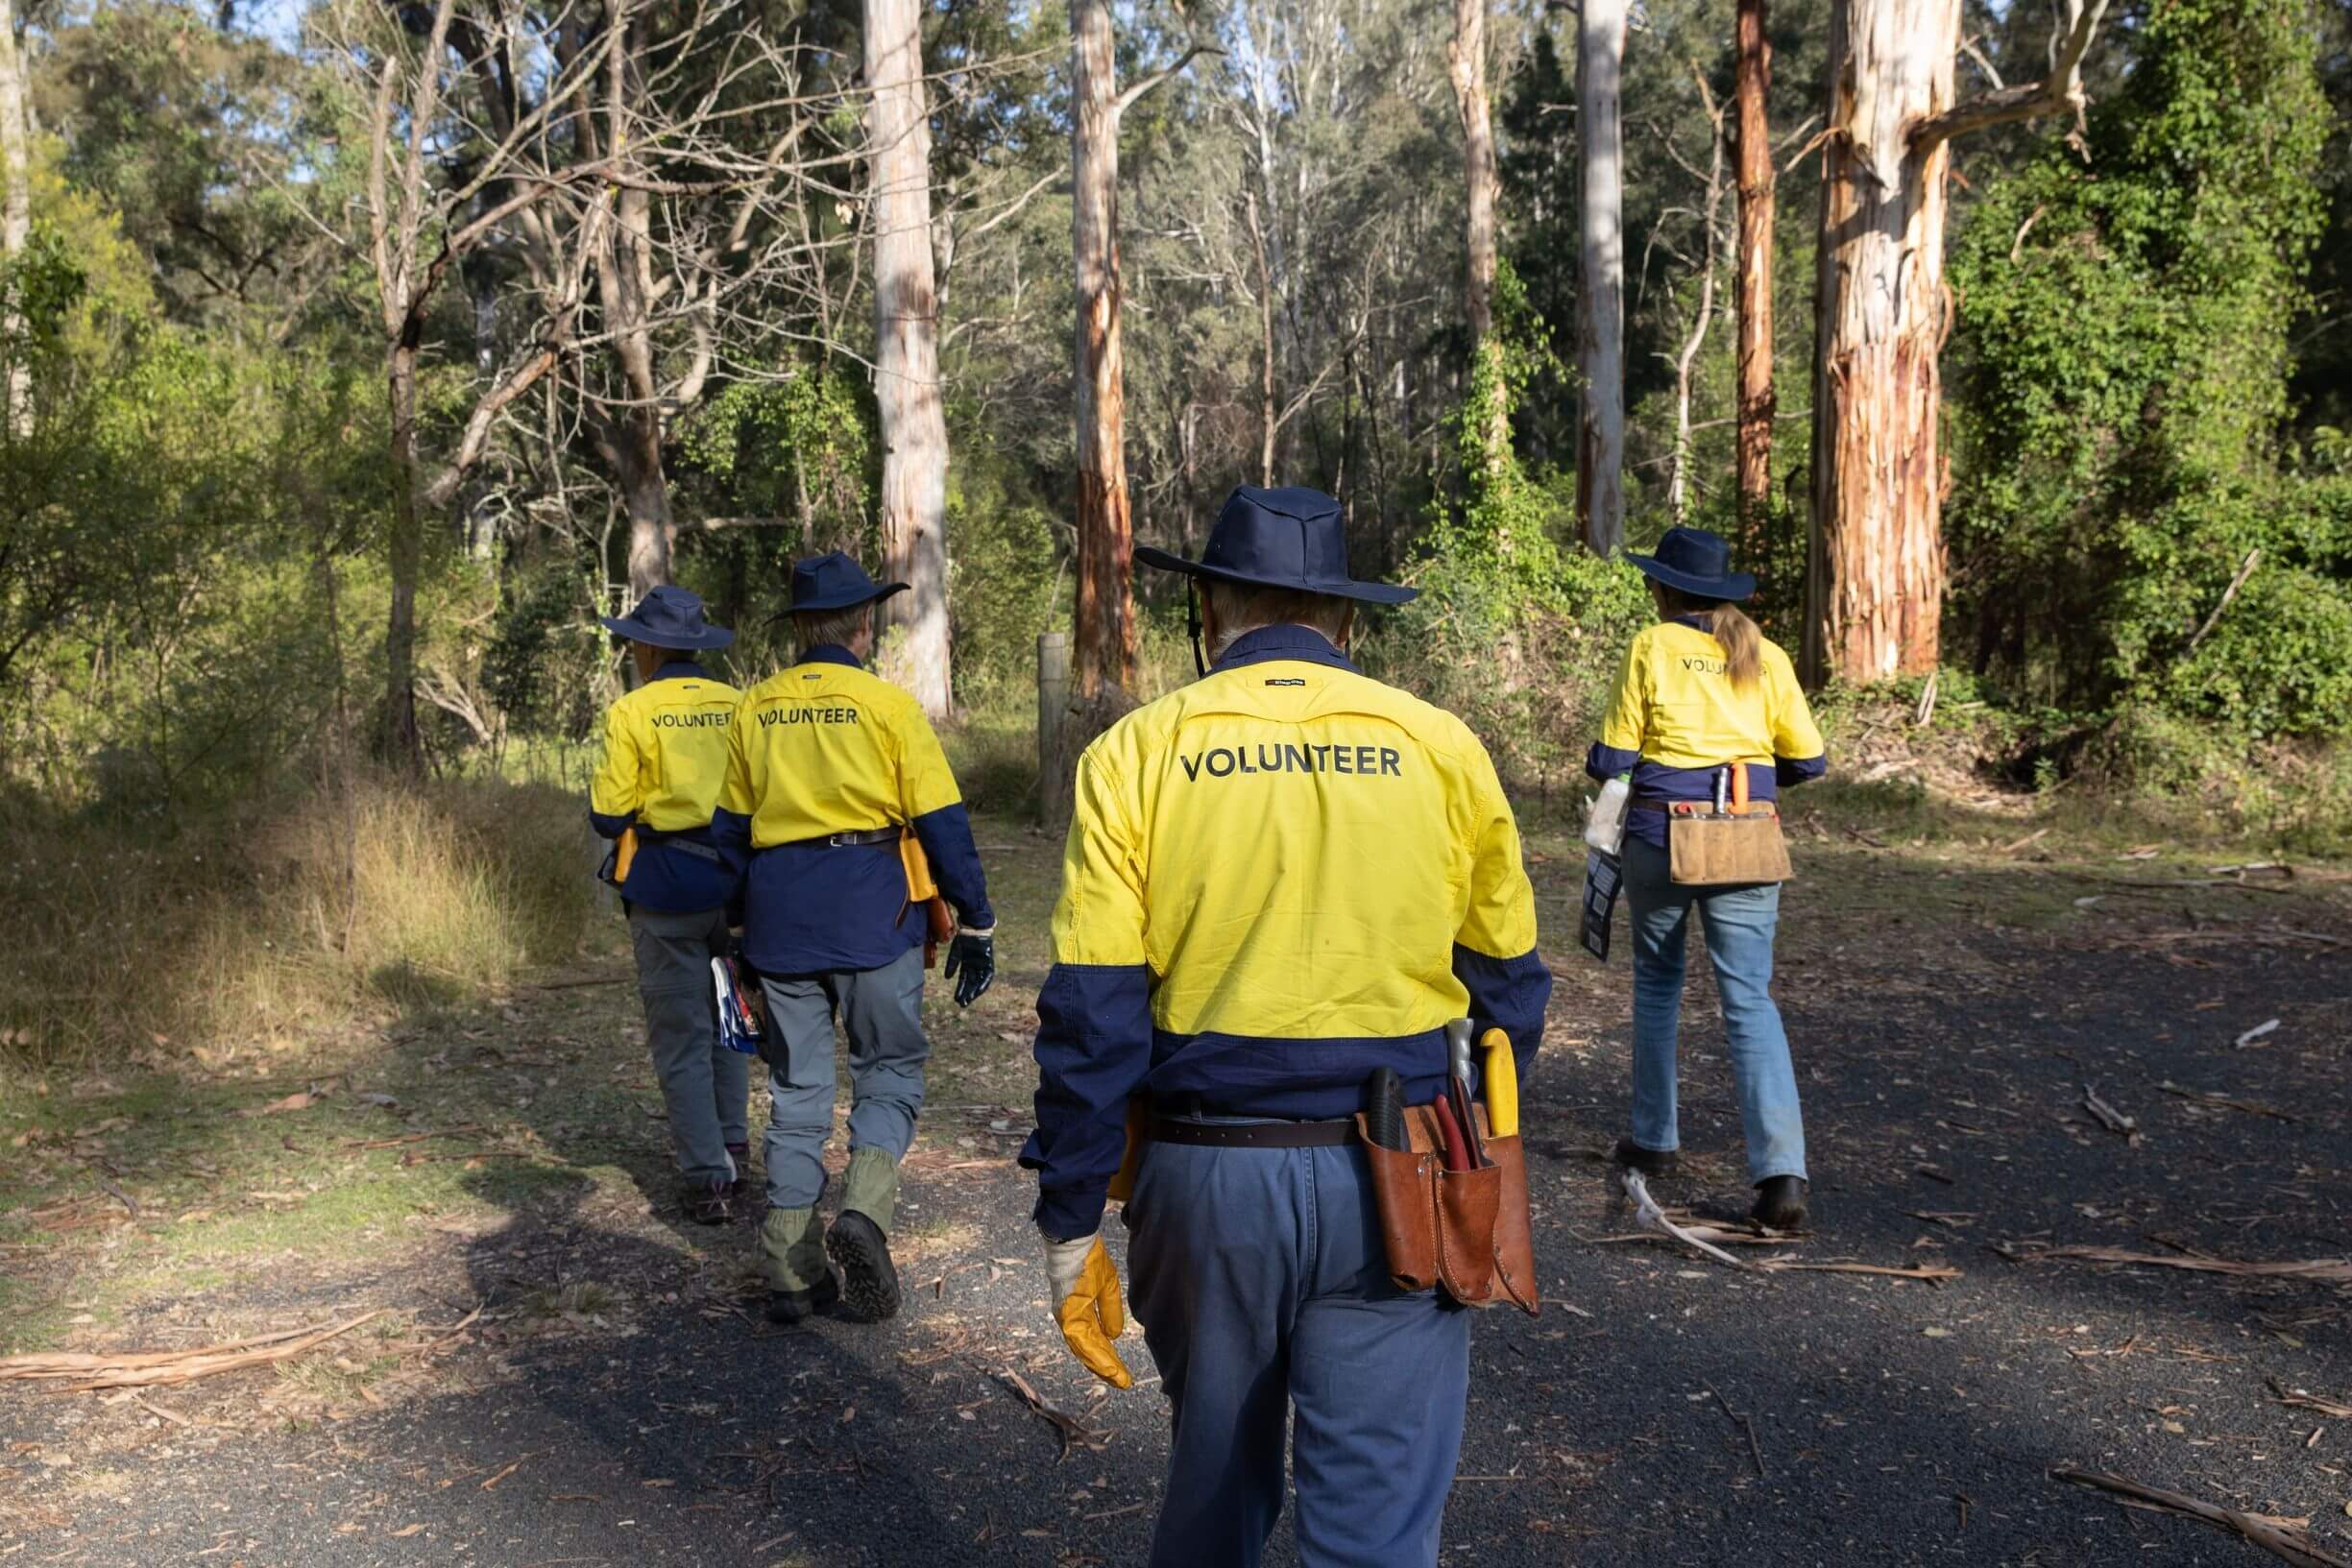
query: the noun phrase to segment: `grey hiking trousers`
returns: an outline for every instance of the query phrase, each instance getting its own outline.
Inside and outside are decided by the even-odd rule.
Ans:
[[[750,1057],[725,1048],[717,1036],[711,960],[728,940],[724,908],[670,913],[635,905],[629,921],[652,1063],[664,1098],[674,1156],[683,1181],[691,1188],[734,1180],[739,1174],[727,1146],[746,1143]]]
[[[809,977],[762,977],[767,1010],[771,1120],[764,1138],[767,1199],[772,1208],[796,1209],[815,1207],[826,1186],[821,1152],[831,1132],[836,1098],[836,1012],[847,1040],[852,1091],[849,1148],[879,1147],[900,1161],[910,1145],[924,1095],[924,1073],[930,1049],[921,1025],[920,1001],[925,972],[920,949],[911,949],[891,963],[874,970],[832,972]]]

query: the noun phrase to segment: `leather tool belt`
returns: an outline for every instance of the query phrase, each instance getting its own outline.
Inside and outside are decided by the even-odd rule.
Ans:
[[[1354,1119],[1370,1165],[1389,1271],[1395,1285],[1410,1291],[1441,1288],[1457,1303],[1481,1308],[1511,1304],[1535,1316],[1541,1301],[1532,1252],[1532,1230],[1523,1147],[1518,1134],[1497,1137],[1488,1134],[1486,1106],[1475,1105],[1485,1164],[1469,1170],[1445,1169],[1445,1138],[1431,1105],[1406,1107],[1403,1120],[1410,1148],[1399,1150],[1372,1144],[1362,1112]]]

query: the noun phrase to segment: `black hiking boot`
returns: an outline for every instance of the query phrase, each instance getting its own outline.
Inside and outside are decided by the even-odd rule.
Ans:
[[[734,1218],[734,1185],[725,1181],[715,1181],[705,1186],[687,1187],[682,1194],[681,1200],[685,1216],[692,1223],[709,1226],[725,1225]]]
[[[1612,1162],[1652,1177],[1662,1177],[1672,1174],[1679,1167],[1679,1152],[1671,1150],[1653,1150],[1635,1144],[1630,1138],[1621,1138],[1614,1146],[1612,1155]]]
[[[1767,1178],[1756,1186],[1758,1196],[1750,1217],[1769,1230],[1793,1231],[1804,1228],[1807,1218],[1806,1199],[1810,1184],[1791,1174]]]
[[[828,1273],[810,1290],[797,1291],[769,1291],[764,1314],[771,1323],[786,1325],[795,1324],[832,1309],[839,1300],[840,1291],[832,1274]]]
[[[899,1282],[884,1233],[869,1217],[853,1210],[842,1211],[825,1236],[825,1249],[841,1277],[841,1292],[851,1313],[861,1321],[878,1322],[895,1315],[902,1300]]]

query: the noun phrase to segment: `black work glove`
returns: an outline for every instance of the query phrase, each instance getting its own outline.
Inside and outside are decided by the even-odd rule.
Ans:
[[[969,1007],[992,985],[995,976],[992,930],[987,932],[958,931],[953,939],[943,971],[945,977],[956,980],[955,1001],[959,1007]]]

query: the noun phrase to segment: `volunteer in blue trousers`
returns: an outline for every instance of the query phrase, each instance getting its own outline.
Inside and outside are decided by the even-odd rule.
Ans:
[[[1827,752],[1788,659],[1737,606],[1756,591],[1753,574],[1730,570],[1728,544],[1709,531],[1679,527],[1668,530],[1654,556],[1626,558],[1648,576],[1661,620],[1636,636],[1587,769],[1598,781],[1630,773],[1632,789],[1620,857],[1634,940],[1634,1074],[1630,1135],[1615,1146],[1618,1163],[1661,1175],[1678,1164],[1677,1044],[1690,916],[1697,912],[1715,977],[1744,1131],[1755,1218],[1773,1228],[1796,1229],[1806,1221],[1808,1187],[1802,1110],[1787,1035],[1770,990],[1780,901],[1778,882],[1682,885],[1671,878],[1669,804],[1709,799],[1725,769],[1744,769],[1750,801],[1774,801],[1778,790],[1823,775]]]
[[[790,609],[800,660],[745,693],[733,725],[731,761],[713,829],[721,849],[742,872],[743,957],[759,976],[766,1009],[771,1120],[764,1141],[768,1204],[761,1238],[771,1321],[795,1322],[844,1300],[855,1316],[875,1321],[896,1314],[901,1292],[887,1240],[895,1216],[900,1168],[923,1102],[929,1046],[919,1015],[933,884],[959,922],[946,964],[958,1005],[969,1006],[993,981],[993,916],[967,814],[937,737],[913,697],[864,668],[874,644],[873,606],[908,585],[878,585],[848,556],[837,552],[794,564]],[[820,1229],[816,1209],[828,1184],[821,1153],[834,1126],[836,1019],[846,1037],[853,1097],[839,1214]]]
[[[1079,761],[1049,976],[1039,1000],[1037,1126],[1021,1162],[1039,1172],[1038,1220],[1056,1319],[1074,1355],[1117,1387],[1132,1380],[1114,1344],[1124,1327],[1118,1275],[1099,1233],[1111,1181],[1122,1166],[1130,1096],[1149,1097],[1140,1164],[1127,1206],[1133,1309],[1162,1378],[1174,1423],[1170,1469],[1150,1561],[1161,1568],[1256,1564],[1284,1504],[1290,1431],[1299,1562],[1311,1568],[1404,1568],[1434,1563],[1465,1423],[1470,1315],[1431,1291],[1406,1292],[1390,1281],[1370,1171],[1350,1121],[1376,1068],[1394,1069],[1415,1105],[1438,1098],[1447,1071],[1443,1025],[1460,1016],[1507,1032],[1523,1073],[1539,1046],[1551,979],[1536,951],[1535,907],[1513,816],[1485,749],[1460,719],[1360,674],[1346,655],[1355,604],[1405,602],[1413,590],[1349,579],[1340,505],[1315,490],[1242,488],[1226,502],[1199,563],[1139,548],[1139,560],[1197,578],[1212,666],[1198,683],[1126,716]]]
[[[686,590],[665,585],[652,590],[627,617],[601,619],[603,627],[628,639],[641,685],[612,705],[605,715],[602,757],[591,787],[590,816],[594,832],[611,840],[630,833],[635,849],[619,886],[628,915],[651,1056],[661,1090],[688,1218],[716,1225],[730,1219],[747,1170],[748,1063],[718,1041],[713,1005],[712,957],[729,944],[726,909],[735,880],[711,839],[709,827],[729,761],[729,733],[740,693],[707,674],[692,655],[729,646],[733,632],[705,624],[703,601]]]

